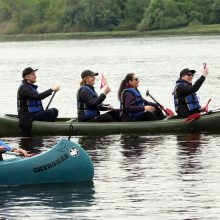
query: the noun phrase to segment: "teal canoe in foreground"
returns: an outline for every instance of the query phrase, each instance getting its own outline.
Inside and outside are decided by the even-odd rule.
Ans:
[[[39,155],[28,158],[23,159],[19,157],[4,160],[0,162],[0,186],[23,185],[35,184],[56,183],[75,183],[91,181],[93,178],[94,173],[94,169],[92,161],[86,152],[77,144],[71,141],[66,140],[62,139],[59,143],[49,150]]]
[[[108,123],[86,122],[77,122],[76,120],[69,118],[61,118],[54,122],[43,122],[37,121],[33,122],[32,131],[32,136],[51,136],[60,135],[69,136],[69,129],[70,125],[73,125],[73,135],[96,135],[119,134],[136,134],[159,133],[169,133],[188,132],[192,131],[207,132],[220,132],[220,111],[212,113],[201,116],[199,119],[187,122],[184,122],[184,119],[168,119],[157,121],[128,122],[114,122]],[[16,116],[10,115],[0,115],[0,137],[22,136],[21,130],[19,129],[18,120]]]

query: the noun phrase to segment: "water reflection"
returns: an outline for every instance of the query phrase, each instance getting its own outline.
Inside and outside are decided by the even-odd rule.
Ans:
[[[159,139],[158,136],[150,135],[151,136],[125,135],[121,135],[121,140],[120,138],[121,145],[120,143],[121,147],[120,153],[121,151],[122,159],[120,164],[120,168],[124,171],[123,175],[124,177],[123,181],[130,182],[138,181],[143,180],[146,175],[146,164],[145,166],[146,157],[157,152],[159,146],[163,144],[164,139],[161,135]]]
[[[24,149],[33,154],[37,154],[43,152],[41,151],[45,151],[49,149],[58,143],[60,137],[47,137],[49,138],[35,137],[26,138],[20,137],[22,138],[18,138],[18,143],[19,147]]]
[[[145,148],[145,144],[148,142],[148,138],[147,137],[139,136],[121,135],[121,145],[122,149],[121,151],[122,155],[126,158],[130,158],[130,159],[134,158],[138,158],[142,155]]]
[[[2,188],[0,192],[0,205],[1,209],[0,216],[1,219],[15,218],[17,216],[22,216],[22,212],[25,211],[26,212],[26,216],[30,215],[32,217],[37,214],[40,218],[41,213],[35,213],[43,209],[47,212],[54,216],[60,212],[68,212],[64,209],[68,207],[70,213],[75,213],[86,211],[87,208],[93,205],[95,198],[94,196],[95,192],[94,186],[92,182],[87,183],[73,184],[48,184],[35,186],[19,187],[12,187]]]
[[[104,161],[108,160],[111,154],[111,146],[118,142],[118,138],[119,140],[120,136],[105,136],[101,135],[103,136],[80,136],[78,140],[78,142],[88,153],[91,157],[94,163],[99,163],[102,161]]]
[[[181,169],[180,168],[180,173],[183,174],[190,174],[198,172],[199,170],[203,168],[202,165],[201,157],[200,157],[202,152],[201,147],[201,138],[202,134],[200,133],[191,133],[187,134],[177,135],[177,139],[178,153],[177,152],[178,163]]]
[[[157,136],[150,136],[128,135],[121,135],[121,139],[122,153],[125,158],[129,158],[130,159],[135,158],[137,159],[141,157],[144,151],[145,150],[147,149],[148,150],[153,147],[163,144],[164,139],[163,137],[157,138]]]

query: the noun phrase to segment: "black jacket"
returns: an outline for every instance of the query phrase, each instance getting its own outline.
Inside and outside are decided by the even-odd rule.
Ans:
[[[34,85],[29,83],[24,80],[23,79],[22,84],[24,84],[19,87],[17,97],[18,101],[20,101],[20,107],[18,110],[18,115],[20,116],[29,114],[27,103],[28,98],[29,99],[38,100],[42,100],[46,98],[52,94],[52,89],[49,89],[41,93],[36,92],[31,89],[30,86],[35,88],[36,90],[37,88],[38,87]]]
[[[18,108],[19,126],[22,131],[23,135],[28,136],[32,135],[31,134],[31,132],[33,117],[33,113],[29,113],[28,108],[27,101],[28,99],[41,100],[51,95],[52,93],[52,89],[49,89],[44,92],[40,93],[36,92],[38,91],[34,91],[29,87],[31,86],[37,89],[37,86],[28,83],[24,80],[23,80],[21,85],[18,90],[17,98],[17,102],[20,102],[20,107]]]
[[[178,98],[178,102],[181,103],[185,103],[185,97],[198,91],[202,85],[205,80],[205,77],[203,76],[201,76],[193,85],[181,79],[180,79],[175,83],[179,83],[184,82],[184,84],[183,84],[178,85],[176,91]],[[201,112],[200,111],[200,109],[195,110],[190,112],[186,104],[182,104],[178,106],[178,111],[177,113],[180,118],[184,118],[189,116],[195,113]]]
[[[85,115],[84,108],[85,105],[90,108],[98,111],[99,115],[100,113],[100,111],[105,111],[108,109],[105,104],[102,104],[102,102],[106,99],[106,95],[102,93],[96,98],[91,95],[88,90],[84,89],[80,89],[82,90],[78,90],[77,96],[78,106],[78,121],[85,121],[88,119]],[[95,91],[93,86],[88,86],[94,91]]]

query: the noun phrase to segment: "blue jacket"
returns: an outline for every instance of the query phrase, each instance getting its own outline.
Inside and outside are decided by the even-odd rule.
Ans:
[[[5,151],[12,151],[14,148],[8,145],[4,142],[0,140],[0,146],[3,146],[5,149]]]

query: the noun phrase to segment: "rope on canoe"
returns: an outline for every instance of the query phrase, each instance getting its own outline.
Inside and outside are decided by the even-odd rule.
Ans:
[[[70,125],[69,131],[69,135],[68,140],[70,140],[72,135],[73,135],[73,125]]]

